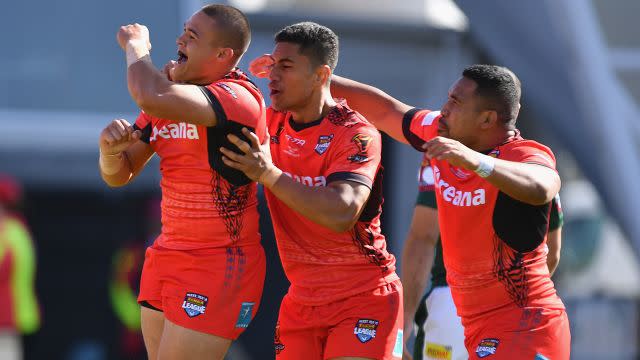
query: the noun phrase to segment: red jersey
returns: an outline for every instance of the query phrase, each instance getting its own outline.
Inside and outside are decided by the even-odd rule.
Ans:
[[[494,311],[532,307],[552,309],[565,309],[555,290],[546,265],[546,236],[549,223],[550,203],[540,206],[529,205],[510,197],[473,172],[452,166],[446,161],[430,160],[433,170],[439,220],[447,279],[459,314],[465,325],[475,319]],[[526,140],[518,134],[485,154],[513,162],[533,163],[555,169],[555,158],[550,149],[534,141]],[[423,143],[436,136],[440,114],[436,111],[413,109],[406,114],[403,123],[403,132],[409,143],[420,151]]]
[[[323,187],[334,181],[346,180],[363,184],[371,188],[371,194],[357,223],[352,230],[340,233],[315,223],[293,210],[267,190],[266,193],[283,268],[291,284],[289,295],[296,302],[307,305],[318,305],[325,304],[373,289],[398,279],[395,273],[395,257],[387,251],[385,238],[380,231],[380,219],[382,200],[381,136],[378,131],[360,115],[347,107],[346,102],[340,101],[325,117],[312,123],[300,124],[294,122],[290,113],[277,112],[271,108],[267,109],[267,121],[271,138],[271,153],[274,164],[288,176],[305,185]]]
[[[227,140],[226,135],[232,133],[244,138],[240,131],[244,126],[255,132],[260,139],[264,139],[266,132],[265,104],[260,92],[240,70],[235,70],[224,78],[207,86],[200,87],[211,103],[217,117],[217,125],[212,127],[191,124],[178,120],[159,119],[141,112],[134,127],[143,131],[141,140],[149,144],[160,158],[162,201],[162,232],[156,243],[160,246],[177,250],[251,245],[260,242],[257,205],[256,185],[241,172],[223,165],[219,148],[223,146],[230,149],[238,149]]]

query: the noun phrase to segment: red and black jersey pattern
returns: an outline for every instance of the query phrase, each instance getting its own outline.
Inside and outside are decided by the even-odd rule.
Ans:
[[[438,210],[444,259],[447,270],[447,279],[463,322],[498,309],[512,309],[517,312],[526,307],[543,307],[551,309],[564,309],[563,305],[556,293],[547,268],[545,241],[549,225],[550,203],[538,206],[524,203],[509,196],[473,172],[455,167],[445,161],[431,159],[429,164],[433,170],[433,181]],[[523,139],[517,131],[510,139],[492,149],[488,149],[483,153],[504,160],[523,163],[530,163],[555,169],[555,158],[550,149],[534,141]],[[404,134],[410,144],[420,151],[423,144],[437,135],[437,129],[441,116],[437,111],[413,109],[406,114],[403,123]]]
[[[380,230],[380,220],[382,196],[381,137],[378,131],[359,114],[349,108],[344,101],[338,101],[337,105],[323,118],[311,123],[303,124],[295,122],[290,114],[268,109],[267,113],[272,157],[275,165],[294,180],[308,186],[329,186],[334,182],[344,181],[369,187],[372,191],[361,215],[353,229],[339,233],[313,222],[290,208],[270,192],[266,191],[283,267],[291,283],[289,293],[296,301],[307,304],[326,303],[377,287],[383,283],[396,280],[395,257],[387,251],[385,239]]]
[[[163,193],[162,207],[163,229],[159,242],[161,246],[179,249],[236,246],[259,242],[256,185],[241,172],[224,165],[219,148],[223,146],[238,151],[227,139],[227,135],[232,133],[244,139],[241,129],[245,127],[255,132],[262,141],[266,135],[266,119],[264,102],[260,92],[241,71],[236,69],[221,80],[200,88],[216,114],[216,125],[211,127],[191,124],[179,120],[159,119],[142,113],[134,125],[143,131],[142,140],[150,145],[160,157],[162,177],[161,186]]]

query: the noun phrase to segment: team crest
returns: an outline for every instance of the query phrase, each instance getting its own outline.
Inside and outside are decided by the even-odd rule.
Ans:
[[[206,296],[194,293],[187,293],[183,302],[182,307],[185,311],[187,315],[191,318],[205,313],[206,308],[208,300]]]
[[[364,163],[369,161],[372,159],[368,155],[368,150],[372,140],[371,136],[362,133],[358,133],[351,139],[355,144],[357,148],[357,153],[349,156],[348,160],[355,163]]]
[[[499,340],[494,338],[488,338],[480,341],[478,346],[475,351],[479,358],[483,358],[492,355],[496,353],[499,344]]]
[[[365,343],[375,338],[379,321],[375,320],[367,319],[360,319],[356,324],[354,329],[354,333],[358,339],[361,343]]]
[[[334,136],[333,134],[329,135],[323,135],[319,136],[318,141],[314,149],[319,155],[321,155],[325,153],[329,147]]]
[[[226,91],[235,99],[239,98],[238,97],[236,93],[231,87],[224,83],[223,83],[220,82],[215,84],[220,87]]]
[[[487,155],[491,157],[498,158],[500,154],[500,150],[498,149],[493,149],[492,151],[487,154]]]

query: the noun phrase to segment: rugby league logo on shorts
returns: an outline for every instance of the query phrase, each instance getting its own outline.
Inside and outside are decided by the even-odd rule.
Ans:
[[[242,302],[241,307],[235,327],[238,328],[247,328],[249,325],[251,321],[252,317],[252,310],[254,306],[255,302]]]
[[[492,355],[496,353],[499,344],[499,340],[494,338],[488,338],[480,341],[478,346],[475,351],[479,358],[483,358]]]
[[[379,321],[375,320],[367,319],[361,319],[357,321],[354,329],[354,333],[358,339],[361,343],[365,343],[375,338]]]
[[[204,314],[207,305],[208,299],[207,297],[199,294],[193,293],[187,293],[183,302],[182,307],[185,311],[188,316],[192,318],[199,315]]]
[[[329,147],[334,136],[333,134],[329,135],[320,135],[318,139],[318,141],[314,149],[319,155],[320,155],[324,154]]]

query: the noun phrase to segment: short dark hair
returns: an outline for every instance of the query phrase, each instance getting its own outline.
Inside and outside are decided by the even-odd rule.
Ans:
[[[505,67],[493,65],[477,64],[465,68],[462,74],[463,76],[476,82],[477,85],[476,94],[484,98],[487,107],[496,111],[498,115],[498,119],[508,124],[516,121],[521,94],[521,86],[520,81],[512,71]]]
[[[216,21],[221,31],[225,33],[221,38],[225,40],[225,45],[239,52],[241,56],[247,49],[251,40],[251,31],[249,22],[247,18],[241,11],[234,7],[226,5],[216,4],[210,4],[203,7],[201,11]]]
[[[338,37],[330,28],[311,22],[303,22],[290,25],[279,31],[275,36],[275,42],[286,42],[300,45],[300,53],[309,57],[314,65],[328,65],[333,71],[338,63],[339,45]]]

